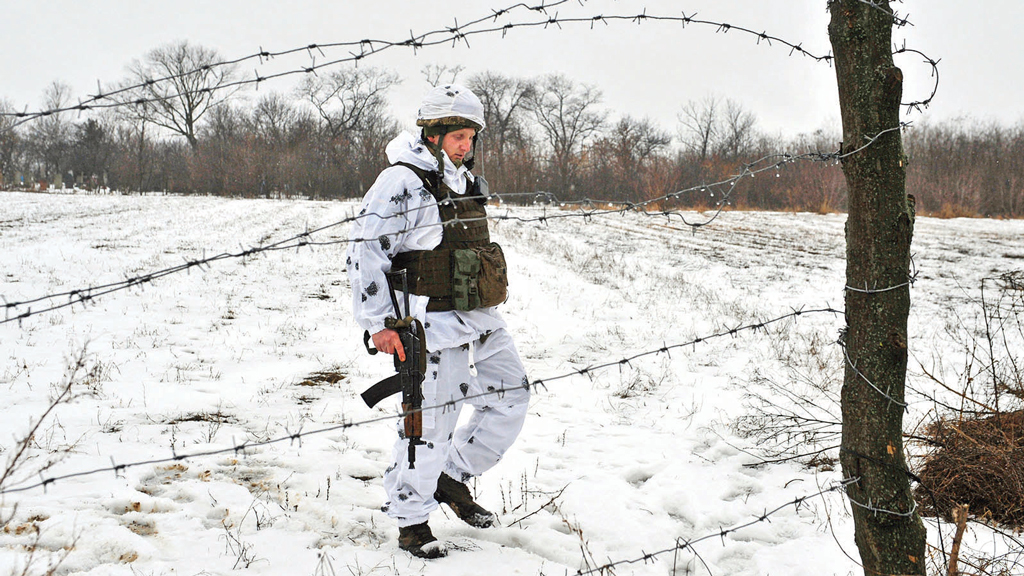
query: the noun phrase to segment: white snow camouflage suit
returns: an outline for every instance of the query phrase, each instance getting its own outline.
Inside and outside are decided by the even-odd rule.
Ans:
[[[410,305],[414,316],[424,324],[428,359],[423,387],[423,407],[455,402],[456,409],[423,411],[423,445],[417,446],[415,468],[408,468],[408,441],[400,437],[393,449],[393,463],[385,472],[384,484],[389,499],[383,509],[402,527],[423,523],[438,505],[433,496],[441,471],[463,483],[493,467],[517,438],[528,410],[529,388],[526,373],[502,318],[494,307],[465,311],[426,311],[429,297],[410,294]],[[383,329],[385,317],[394,315],[385,274],[391,267],[391,258],[403,251],[435,249],[443,238],[436,201],[416,174],[406,167],[392,166],[382,172],[365,196],[360,216],[351,229],[347,265],[352,290],[354,317],[361,327],[373,334]],[[437,160],[418,137],[405,131],[389,143],[385,150],[390,163],[405,162],[432,171],[437,169]],[[456,168],[445,154],[444,182],[458,194],[466,194],[466,166]],[[455,430],[460,410],[466,401],[475,409],[467,424]],[[463,400],[496,389],[504,392]]]

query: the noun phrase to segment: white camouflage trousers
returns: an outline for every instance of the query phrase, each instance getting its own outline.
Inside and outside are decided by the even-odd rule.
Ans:
[[[444,409],[424,410],[423,415],[422,444],[415,447],[415,468],[409,469],[408,452],[409,441],[405,438],[403,421],[398,423],[400,437],[393,448],[393,463],[384,474],[384,486],[389,498],[383,509],[403,527],[425,522],[438,505],[433,496],[441,471],[463,483],[493,467],[513,443],[521,430],[527,413],[530,393],[527,377],[511,337],[505,329],[500,329],[468,345],[428,353],[425,378],[423,384],[423,407],[453,403]],[[468,402],[474,411],[466,424],[456,429],[461,408]]]

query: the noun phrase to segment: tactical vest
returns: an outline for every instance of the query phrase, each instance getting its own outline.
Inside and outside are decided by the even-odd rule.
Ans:
[[[467,194],[459,196],[435,173],[404,162],[397,162],[394,166],[402,166],[412,171],[420,178],[425,188],[436,200],[442,224],[442,241],[435,249],[401,252],[392,259],[392,271],[406,269],[410,293],[430,297],[426,311],[469,310],[498,305],[507,299],[507,269],[503,253],[499,245],[490,241],[486,218],[486,197],[470,185],[467,174]]]

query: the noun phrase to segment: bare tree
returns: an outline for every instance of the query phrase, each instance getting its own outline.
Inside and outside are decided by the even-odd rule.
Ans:
[[[458,65],[451,67],[446,65],[428,64],[423,67],[421,71],[426,81],[430,86],[435,87],[443,83],[455,83],[459,74],[464,70],[464,66]],[[443,81],[442,78],[446,74],[450,74],[450,79]]]
[[[544,77],[538,84],[536,90],[526,102],[549,146],[555,187],[561,192],[573,189],[579,167],[582,148],[603,126],[607,113],[595,109],[601,100],[601,92],[593,86],[578,84],[565,75],[555,74]]]
[[[690,101],[685,104],[677,117],[682,126],[681,137],[682,143],[691,153],[696,155],[698,163],[703,164],[707,161],[713,149],[714,142],[719,133],[719,110],[721,106],[720,100],[715,95],[709,95],[699,101]]]
[[[73,137],[69,155],[69,165],[76,175],[83,178],[83,182],[89,189],[102,183],[114,153],[114,143],[110,124],[101,118],[89,118],[73,127]]]
[[[200,121],[206,113],[222,104],[237,92],[237,88],[228,86],[235,81],[235,67],[218,64],[222,58],[215,50],[191,44],[187,41],[181,41],[156,48],[148,53],[143,61],[135,61],[129,67],[130,83],[142,85],[136,91],[123,97],[128,101],[150,100],[152,105],[138,109],[150,114],[148,121],[185,137],[193,151],[198,147],[197,129]]]
[[[119,92],[118,100],[120,105],[114,109],[114,114],[124,127],[120,132],[121,146],[132,160],[124,163],[121,168],[123,182],[129,189],[133,187],[140,192],[145,189],[152,162],[151,153],[151,143],[152,135],[147,136],[147,129],[154,124],[156,103],[149,100],[137,90],[130,90],[126,92]],[[121,88],[133,86],[131,78],[122,81]]]
[[[535,95],[535,83],[530,80],[511,77],[487,71],[470,77],[467,85],[480,99],[484,108],[484,118],[488,128],[481,136],[478,164],[484,174],[493,160],[492,172],[502,173],[506,157],[512,147],[523,147],[527,145],[527,132],[524,119],[525,105],[528,99]]]
[[[400,82],[399,76],[393,72],[374,68],[348,68],[335,71],[325,77],[307,77],[297,92],[311,104],[314,114],[320,119],[315,147],[318,168],[312,175],[308,187],[313,194],[354,195],[366,188],[369,173],[377,173],[382,167],[384,145],[397,131],[397,125],[389,114],[388,91]]]
[[[246,140],[245,152],[254,158],[254,168],[258,181],[258,188],[261,194],[273,194],[292,193],[295,188],[295,177],[303,169],[297,165],[302,161],[297,157],[297,151],[302,150],[312,132],[305,129],[312,115],[307,110],[301,110],[292,99],[279,93],[270,93],[262,96],[245,118]]]
[[[388,103],[387,92],[401,81],[396,73],[373,68],[348,68],[334,71],[323,77],[307,76],[298,89],[303,98],[309,101],[323,122],[323,126],[329,138],[338,138],[356,132],[372,123],[372,118],[387,116]]]
[[[627,115],[616,123],[609,137],[617,156],[625,162],[634,165],[645,165],[655,153],[665,148],[671,143],[672,139],[668,133],[660,129],[650,118],[636,119]]]
[[[258,192],[260,187],[254,175],[254,163],[250,153],[252,139],[246,125],[246,115],[240,108],[230,105],[224,105],[212,110],[204,129],[204,144],[196,158],[198,161],[193,164],[190,177],[201,188],[205,188],[215,194],[235,196],[241,196]]]
[[[384,151],[386,146],[401,130],[400,124],[389,115],[375,115],[363,124],[353,150],[355,169],[354,174],[355,178],[351,188],[341,191],[346,196],[362,196],[376,178],[380,171],[387,167],[387,159]]]
[[[636,202],[652,198],[645,188],[651,181],[646,171],[654,162],[655,156],[671,142],[671,137],[648,118],[641,119],[625,116],[615,123],[609,131],[588,149],[587,191],[603,198]]]
[[[250,130],[261,140],[269,145],[278,146],[285,144],[290,138],[292,130],[301,117],[301,113],[289,99],[283,95],[275,92],[262,96],[257,102],[249,118]]]
[[[726,158],[735,159],[749,152],[754,145],[756,138],[755,128],[756,124],[756,116],[732,99],[728,99],[725,103],[720,130],[720,140],[719,147]]]
[[[13,178],[16,170],[16,160],[19,143],[19,135],[13,124],[13,117],[4,115],[14,111],[13,106],[5,99],[0,99],[0,184],[6,183]]]
[[[843,139],[848,149],[856,151],[843,160],[843,171],[848,185],[847,264],[845,303],[847,325],[844,337],[846,364],[842,393],[842,438],[840,458],[855,527],[855,537],[865,574],[925,575],[926,532],[912,495],[903,445],[903,422],[908,345],[910,250],[915,215],[913,198],[906,195],[906,167],[899,120],[903,76],[892,59],[892,30],[894,23],[889,0],[867,3],[854,0],[834,0],[828,4],[831,15],[828,34],[833,45],[843,128]]]
[[[45,177],[50,178],[61,175],[64,168],[71,142],[72,124],[67,112],[58,112],[41,117],[31,124],[28,133],[34,155],[41,164],[41,172]],[[45,89],[43,105],[44,109],[52,110],[66,107],[71,99],[71,89],[68,85],[55,80]]]

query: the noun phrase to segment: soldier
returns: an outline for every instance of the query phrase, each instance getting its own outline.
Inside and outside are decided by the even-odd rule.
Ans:
[[[458,518],[477,528],[496,526],[498,517],[474,502],[466,483],[495,465],[518,436],[527,414],[530,384],[505,323],[495,307],[506,299],[506,267],[501,247],[489,240],[485,208],[487,193],[485,180],[470,173],[477,134],[485,128],[482,103],[471,91],[461,85],[452,84],[435,87],[426,96],[417,114],[418,136],[405,131],[385,147],[391,167],[383,170],[365,196],[360,217],[352,228],[347,262],[356,321],[371,335],[375,349],[407,359],[397,332],[384,326],[386,317],[395,316],[385,273],[406,270],[410,313],[424,325],[426,358],[421,402],[426,408],[451,402],[448,409],[427,409],[422,412],[422,444],[414,445],[414,466],[409,465],[409,440],[400,433],[393,452],[393,462],[383,477],[388,500],[383,509],[399,524],[399,547],[421,558],[444,557],[447,548],[434,537],[426,521],[441,502],[449,506]],[[471,404],[473,412],[466,425],[455,429],[463,403]]]

